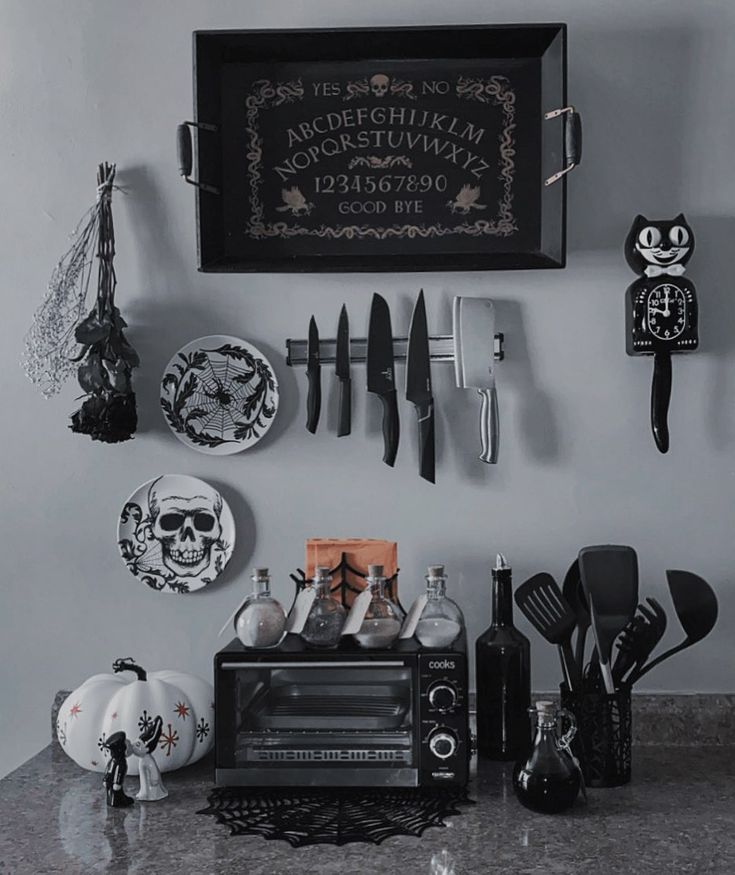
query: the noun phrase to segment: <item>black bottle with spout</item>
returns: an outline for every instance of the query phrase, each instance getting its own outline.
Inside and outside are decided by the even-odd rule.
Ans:
[[[492,573],[492,625],[476,640],[476,687],[478,755],[484,759],[509,761],[516,760],[529,750],[531,743],[529,710],[530,704],[530,647],[528,639],[513,626],[512,571],[502,554],[498,554]]]

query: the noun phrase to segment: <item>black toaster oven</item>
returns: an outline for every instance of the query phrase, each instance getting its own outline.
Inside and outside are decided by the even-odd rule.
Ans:
[[[415,640],[401,641],[386,650],[364,650],[347,638],[336,650],[320,651],[308,648],[297,635],[288,635],[277,649],[256,651],[247,649],[236,639],[215,655],[215,779],[218,786],[354,786],[358,787],[463,785],[468,781],[470,750],[468,715],[468,672],[465,636],[447,650],[425,650]]]

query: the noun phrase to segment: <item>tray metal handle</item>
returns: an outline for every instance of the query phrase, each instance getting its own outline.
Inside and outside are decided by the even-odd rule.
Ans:
[[[580,163],[582,154],[582,135],[581,118],[573,106],[569,106],[545,112],[544,119],[548,120],[563,117],[564,121],[564,147],[565,167],[545,179],[544,186],[550,186],[566,175]]]
[[[204,191],[214,194],[220,194],[219,188],[192,178],[193,160],[193,148],[191,128],[212,132],[218,131],[217,126],[206,123],[189,121],[187,120],[177,126],[177,152],[179,172],[186,182]]]

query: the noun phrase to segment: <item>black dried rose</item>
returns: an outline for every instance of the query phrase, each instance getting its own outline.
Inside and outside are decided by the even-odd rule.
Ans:
[[[137,413],[134,393],[122,394],[113,392],[93,395],[84,401],[80,409],[71,416],[72,424],[70,428],[75,432],[89,435],[94,440],[110,443],[121,442],[132,438],[137,428]]]
[[[76,325],[75,338],[84,348],[79,358],[78,377],[81,388],[87,395],[80,409],[71,416],[73,432],[89,435],[92,439],[112,443],[131,439],[137,427],[137,417],[135,395],[132,388],[132,370],[139,365],[138,356],[124,335],[126,323],[115,303],[116,278],[113,263],[115,252],[111,199],[115,174],[115,166],[104,164],[98,168],[98,189],[100,200],[98,215],[99,229],[97,245],[98,279],[96,302],[89,314]]]

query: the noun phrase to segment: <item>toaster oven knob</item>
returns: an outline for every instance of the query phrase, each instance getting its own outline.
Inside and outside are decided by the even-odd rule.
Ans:
[[[440,682],[431,686],[428,692],[428,698],[431,706],[442,712],[447,712],[452,710],[455,706],[457,702],[457,694],[455,688],[449,684]]]
[[[440,759],[446,759],[452,756],[457,750],[457,739],[453,734],[446,730],[442,730],[433,734],[429,741],[429,747],[432,753]]]

